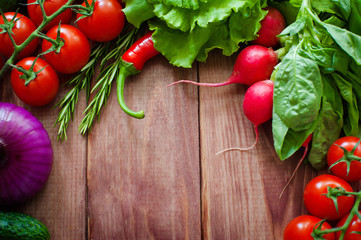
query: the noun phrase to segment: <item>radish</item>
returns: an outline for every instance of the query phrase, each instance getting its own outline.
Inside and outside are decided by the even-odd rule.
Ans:
[[[311,143],[312,137],[314,135],[310,134],[301,146],[302,147],[304,147],[304,152],[295,169],[292,174],[290,178],[284,187],[279,196],[279,198],[281,198],[284,192],[294,177],[298,169],[306,156],[308,152],[308,148],[310,141]]]
[[[275,67],[278,62],[278,58],[277,54],[273,49],[262,46],[256,45],[250,45],[242,50],[239,54],[236,60],[233,71],[232,75],[225,82],[219,83],[200,83],[188,80],[181,80],[168,85],[169,86],[182,82],[187,83],[191,83],[200,86],[204,86],[217,87],[235,83],[244,84],[251,86],[253,83],[264,80],[269,79]]]
[[[221,151],[216,154],[218,154],[226,151],[233,150],[237,150],[244,151],[252,149],[257,143],[259,138],[258,127],[261,124],[266,122],[272,118],[273,102],[273,98],[274,82],[270,80],[265,80],[252,84],[247,90],[244,96],[243,105],[243,109],[244,113],[249,120],[253,123],[256,135],[256,139],[253,145],[249,147],[245,148],[229,148]]]
[[[261,27],[258,33],[258,37],[250,43],[268,47],[277,47],[279,44],[279,40],[278,35],[284,30],[286,26],[284,17],[283,16],[276,8],[272,7],[268,7],[263,10],[267,10],[268,12],[264,19],[259,23],[261,23]]]

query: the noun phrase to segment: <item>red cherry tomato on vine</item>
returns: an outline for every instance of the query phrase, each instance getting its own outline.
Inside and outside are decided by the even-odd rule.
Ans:
[[[353,206],[355,200],[353,196],[341,196],[337,197],[338,213],[333,200],[325,195],[328,191],[327,187],[333,187],[331,188],[339,187],[349,192],[353,192],[351,185],[347,182],[339,177],[327,174],[323,174],[325,175],[320,175],[312,179],[306,186],[304,192],[304,203],[306,208],[310,214],[317,217],[322,219],[326,218],[328,220],[336,220],[340,218],[349,212]]]
[[[284,231],[283,239],[286,240],[314,240],[314,239],[311,235],[313,231],[313,229],[318,227],[318,224],[322,219],[309,215],[303,215],[295,218],[289,222]],[[335,239],[335,235],[334,233],[331,233],[323,235],[323,238],[327,240],[333,240]],[[325,222],[321,225],[321,230],[331,229],[332,228],[329,223]]]
[[[62,24],[60,28],[60,37],[64,40],[64,44],[61,48],[59,53],[56,53],[53,51],[44,55],[45,60],[57,71],[61,73],[68,74],[72,74],[77,72],[81,70],[84,65],[88,62],[90,55],[91,50],[89,42],[85,35],[78,29],[73,26],[65,24]],[[54,27],[50,29],[46,35],[53,39],[57,39],[58,30],[58,26],[54,26]],[[51,48],[52,44],[47,40],[43,40],[42,47],[42,51],[44,52]]]
[[[333,174],[346,180],[347,181],[356,181],[361,180],[361,162],[357,161],[352,161],[352,157],[357,157],[361,159],[361,144],[358,145],[352,154],[352,150],[358,142],[361,139],[356,137],[351,136],[347,136],[339,139],[334,142],[329,149],[327,155],[327,163],[329,167],[333,164],[341,159],[345,160],[336,164],[331,167],[330,170]],[[349,168],[349,172],[347,172],[347,164],[350,164]],[[342,148],[346,149],[346,155]]]
[[[77,20],[78,18],[77,24],[80,30],[91,40],[98,42],[104,42],[109,41],[114,39],[122,32],[125,22],[125,16],[122,10],[120,3],[116,0],[97,0],[95,3],[92,15],[82,18],[80,18],[84,15],[77,13]],[[91,6],[93,0],[86,0]],[[85,2],[81,5],[86,7]]]
[[[4,64],[2,57],[0,55],[0,72],[2,68],[3,68]]]
[[[23,43],[30,35],[32,32],[36,30],[36,26],[30,19],[23,15],[19,13],[17,13],[14,25],[12,28],[12,36],[16,44],[19,45]],[[14,47],[12,42],[7,32],[0,33],[0,52],[6,57],[10,57],[14,51]],[[18,54],[17,58],[20,59],[29,56],[37,49],[39,42],[37,38],[31,42]],[[9,22],[15,17],[15,12],[8,12],[4,14],[4,15]],[[2,17],[0,17],[0,24],[4,24],[4,21]],[[2,30],[0,26],[0,31]]]
[[[30,19],[38,26],[42,23],[43,19],[43,16],[42,11],[39,4],[38,3],[34,4],[37,0],[28,0],[27,3],[28,3],[27,8]],[[60,20],[63,25],[69,23],[72,17],[72,10],[69,8],[62,13],[50,22],[50,23],[43,29],[48,30],[52,27],[59,24]],[[45,0],[44,3],[44,9],[47,15],[48,16],[49,16],[56,12],[57,10],[68,2],[67,0]]]
[[[17,96],[25,103],[34,106],[42,106],[47,104],[51,102],[56,96],[58,92],[59,88],[59,81],[58,77],[56,73],[48,63],[42,59],[38,58],[36,61],[33,69],[37,76],[26,85],[25,80],[20,77],[24,74],[15,69],[12,70],[11,75],[11,81],[12,87]],[[28,70],[29,70],[34,63],[35,57],[28,57],[19,61],[16,65]]]
[[[361,234],[354,233],[357,232],[361,232],[361,220],[355,215],[352,219],[352,220],[349,226],[346,231],[346,233],[343,239],[346,240],[361,240]],[[336,227],[342,227],[345,223],[349,215],[345,215],[337,224]],[[341,232],[339,231],[340,232],[336,232],[336,236],[337,240],[340,238]],[[360,213],[361,215],[361,212],[359,212]]]

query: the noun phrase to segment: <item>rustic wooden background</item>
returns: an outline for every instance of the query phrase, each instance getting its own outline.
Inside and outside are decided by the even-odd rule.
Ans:
[[[217,88],[209,88],[183,84],[170,87],[165,87],[176,80],[187,79],[203,82],[218,82],[228,78],[232,70],[236,55],[229,57],[222,56],[219,51],[212,51],[206,63],[195,63],[192,69],[182,69],[173,67],[160,55],[149,61],[141,73],[128,79],[126,85],[126,101],[132,110],[145,110],[146,116],[143,120],[134,119],[123,113],[118,105],[114,85],[112,93],[99,121],[88,135],[83,136],[78,133],[78,128],[86,102],[83,93],[76,110],[74,121],[69,125],[67,142],[57,141],[55,123],[57,112],[53,107],[68,90],[63,86],[56,100],[48,106],[39,108],[25,106],[12,92],[8,74],[0,83],[0,100],[17,104],[29,110],[43,123],[51,138],[55,154],[52,173],[44,189],[32,200],[21,206],[15,206],[13,210],[24,212],[41,220],[49,229],[53,240],[79,240],[92,239],[96,240],[127,239],[240,239],[261,240],[282,239],[283,229],[291,219],[306,212],[302,198],[302,191],[307,182],[319,173],[303,163],[293,181],[280,200],[278,197],[302,154],[302,149],[284,163],[279,160],[273,149],[271,122],[260,125],[260,139],[255,148],[247,152],[234,151],[216,155],[217,152],[228,147],[251,145],[255,139],[253,126],[242,113],[242,101],[247,86],[234,85]]]

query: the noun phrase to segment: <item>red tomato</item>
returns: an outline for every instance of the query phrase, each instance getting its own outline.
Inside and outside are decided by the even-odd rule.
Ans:
[[[97,42],[104,42],[112,40],[116,38],[121,32],[124,26],[125,22],[125,16],[123,12],[121,6],[117,0],[99,0],[95,2],[93,13],[92,15],[81,19],[76,22],[80,30],[90,39]],[[77,19],[81,18],[84,15],[77,13]],[[93,0],[87,0],[88,3],[91,4]],[[81,5],[85,6],[85,2]]]
[[[322,219],[309,215],[303,215],[295,218],[293,220],[289,222],[284,231],[283,239],[286,240],[314,240],[314,238],[310,235],[313,231],[313,229],[318,227],[318,224]],[[323,238],[327,240],[334,240],[335,238],[335,234],[333,233],[328,233],[330,234],[323,235]],[[332,228],[329,223],[325,222],[321,225],[321,230],[331,229]]]
[[[30,19],[23,15],[17,12],[15,23],[12,29],[13,34],[12,35],[14,39],[16,44],[19,45],[23,43],[30,35],[30,34],[36,30],[36,26]],[[14,50],[13,44],[10,38],[6,32],[0,34],[0,51],[5,57],[9,57],[13,54]],[[17,57],[18,59],[23,58],[31,55],[37,48],[40,41],[36,38],[31,42],[19,53]],[[15,12],[8,12],[4,14],[7,20],[11,21],[15,14]],[[0,17],[0,24],[4,24],[4,21],[2,17]]]
[[[350,136],[346,136],[348,137],[343,137],[339,139],[334,142],[329,149],[327,155],[327,163],[329,167],[336,162],[342,158],[346,162],[340,162],[333,166],[330,170],[333,174],[346,180],[347,181],[356,181],[361,180],[361,162],[357,161],[352,161],[351,157],[357,157],[361,158],[361,145],[358,145],[354,153],[350,153],[360,139],[356,137]],[[346,161],[350,163],[350,169],[347,174],[347,165]],[[343,150],[339,146],[343,147],[349,152],[345,154]]]
[[[361,232],[361,220],[355,215],[352,220],[349,226],[346,231],[346,233],[343,239],[346,240],[361,240],[361,234],[352,233],[355,232]],[[341,227],[345,224],[346,220],[349,215],[346,215],[338,222],[336,227]],[[341,232],[336,232],[336,236],[337,240],[340,238]]]
[[[89,42],[85,35],[78,29],[73,26],[62,23],[60,31],[60,37],[64,40],[64,44],[61,48],[59,53],[56,53],[53,51],[44,55],[45,60],[56,70],[61,73],[68,74],[72,74],[77,72],[81,70],[84,65],[88,62],[90,56],[91,50]],[[57,39],[58,26],[55,26],[48,31],[47,36],[53,39]],[[51,48],[52,44],[48,41],[44,40],[42,44],[42,51],[44,52]]]
[[[336,176],[325,174],[324,175],[320,175],[312,179],[306,186],[304,192],[304,203],[306,208],[310,214],[322,219],[326,218],[328,220],[335,220],[340,218],[349,212],[353,206],[355,200],[353,196],[339,196],[337,199],[338,209],[337,213],[333,200],[324,195],[328,192],[327,187],[329,186],[333,188],[336,187],[340,187],[347,191],[352,192],[353,190],[350,184],[344,180]]]
[[[0,72],[2,68],[3,68],[4,64],[2,57],[0,55]]]
[[[12,87],[17,96],[25,103],[34,106],[42,106],[47,104],[51,102],[56,96],[58,92],[59,88],[59,81],[58,77],[56,73],[53,69],[47,62],[42,59],[38,58],[36,61],[33,69],[35,73],[41,71],[35,75],[37,76],[26,85],[24,79],[20,78],[23,74],[14,68],[11,73],[11,81]],[[29,70],[33,63],[36,57],[28,57],[21,60],[16,65],[22,67],[26,70]]]
[[[28,3],[27,8],[30,19],[38,26],[42,23],[43,19],[43,16],[42,11],[39,4],[32,4],[38,1],[34,0],[28,0]],[[50,22],[50,23],[43,29],[48,30],[52,27],[59,24],[60,20],[63,25],[69,23],[72,17],[72,10],[69,8],[62,13]],[[48,16],[49,16],[56,12],[61,6],[65,5],[68,1],[66,0],[45,0],[44,5],[44,9],[47,15]]]

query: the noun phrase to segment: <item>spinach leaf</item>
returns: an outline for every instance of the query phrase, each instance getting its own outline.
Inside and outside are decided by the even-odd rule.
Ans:
[[[343,123],[343,114],[342,99],[336,88],[329,81],[333,80],[329,78],[329,74],[327,74],[323,79],[323,84],[324,94],[322,100],[322,104],[320,112],[320,119],[317,123],[313,135],[311,148],[308,157],[308,161],[314,168],[319,169],[323,168],[326,164],[326,160],[325,157],[329,148],[333,142],[339,138],[342,129]]]
[[[356,61],[356,63],[361,65],[361,36],[360,36],[345,29],[331,24],[323,23],[322,24],[322,25],[330,34],[336,43],[352,58]]]
[[[294,45],[282,60],[280,64],[277,66],[277,70],[274,76],[275,80],[274,95],[274,108],[277,114],[285,125],[296,131],[300,131],[308,129],[317,118],[321,103],[322,89],[321,74],[317,63],[313,60],[307,57],[308,54],[301,49],[301,43],[297,45]]]
[[[351,5],[350,0],[336,0],[338,1],[330,0],[313,0],[312,3],[313,8],[319,12],[334,14],[344,19],[348,19],[351,11]]]
[[[351,12],[348,21],[348,29],[352,32],[356,34],[361,35],[361,1],[359,0],[351,0]]]
[[[338,88],[341,95],[345,102],[346,107],[346,111],[345,115],[343,129],[346,135],[349,136],[355,136],[358,134],[359,128],[358,130],[359,120],[360,116],[358,108],[356,96],[354,95],[353,88],[352,84],[346,80],[339,74],[334,73],[332,76]]]

